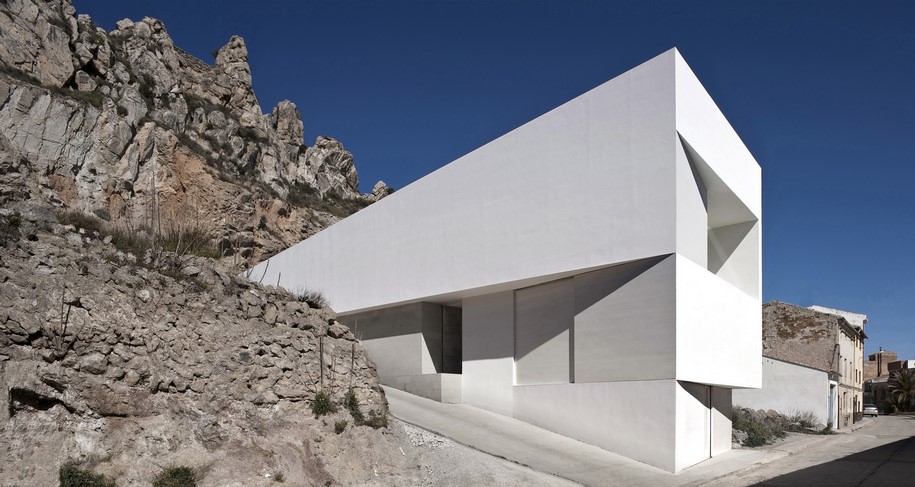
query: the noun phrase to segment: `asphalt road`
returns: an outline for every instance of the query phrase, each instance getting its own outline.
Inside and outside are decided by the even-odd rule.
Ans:
[[[729,486],[792,487],[798,486],[809,487],[880,486],[915,487],[915,417],[891,416],[881,416],[876,418],[867,418],[864,426],[850,433],[837,435],[769,463],[717,479],[707,485],[723,487]]]

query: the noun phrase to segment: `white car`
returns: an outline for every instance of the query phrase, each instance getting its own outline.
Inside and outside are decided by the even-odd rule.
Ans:
[[[864,404],[863,413],[864,416],[871,416],[875,417],[878,416],[878,411],[876,406],[872,404]]]

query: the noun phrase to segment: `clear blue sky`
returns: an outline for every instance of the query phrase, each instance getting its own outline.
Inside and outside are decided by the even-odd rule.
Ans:
[[[473,1],[262,1],[76,0],[76,7],[109,31],[120,18],[161,18],[178,46],[206,61],[233,34],[243,35],[248,44],[255,89],[265,112],[285,97],[295,102],[303,114],[307,144],[318,135],[334,136],[353,152],[364,192],[380,178],[399,188],[535,117],[670,48],[677,47],[763,168],[764,224],[764,297],[802,305],[818,304],[869,314],[867,353],[881,346],[899,352],[901,358],[915,359],[915,2],[909,1],[545,1],[539,0]]]

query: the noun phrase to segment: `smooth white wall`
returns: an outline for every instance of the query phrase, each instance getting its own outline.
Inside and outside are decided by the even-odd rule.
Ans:
[[[438,372],[442,372],[442,353],[443,335],[442,306],[434,303],[420,303],[422,311],[422,333],[423,339],[421,343],[422,347],[421,358],[422,356],[422,368],[421,373],[426,374],[433,374]]]
[[[676,338],[675,261],[674,256],[658,256],[575,276],[574,359],[575,383],[620,380],[670,379],[675,377]]]
[[[676,453],[675,470],[678,471],[709,458],[711,450],[711,428],[712,424],[711,405],[711,386],[687,382],[677,382],[676,389],[677,416],[676,421]]]
[[[731,390],[729,389],[688,382],[678,382],[677,395],[677,450],[676,469],[681,470],[731,449],[731,410]]]
[[[677,252],[703,267],[707,267],[708,255],[707,233],[708,221],[707,198],[707,189],[699,174],[698,169],[691,164],[683,147],[678,138],[674,138],[676,157],[675,161],[677,201]]]
[[[677,384],[675,380],[653,380],[649,381],[632,381],[542,385],[514,387],[515,418],[608,450],[668,471],[674,471],[678,409]]]
[[[422,303],[409,304],[347,316],[345,321],[359,339],[369,355],[375,363],[379,376],[403,376],[423,373],[423,364],[431,360],[423,355],[428,353],[422,334]]]
[[[676,130],[702,157],[708,165],[757,218],[761,218],[761,168],[710,96],[680,54],[674,49],[676,69]]]
[[[304,287],[323,291],[336,311],[344,313],[462,291],[469,297],[474,289],[503,283],[510,290],[514,281],[675,252],[676,243],[675,144],[675,50],[660,55],[474,151],[270,259],[264,282],[275,282],[281,270],[283,287]],[[261,264],[254,275],[262,274],[266,265]]]
[[[761,387],[761,371],[760,358],[762,354],[761,305],[758,298],[754,298],[690,260],[676,255],[676,348],[677,378],[685,381],[730,387]]]
[[[822,371],[766,357],[761,360],[762,366],[762,389],[735,389],[732,393],[732,400],[734,405],[766,410],[771,409],[786,415],[802,412],[813,411],[823,425],[829,421],[828,414],[829,383],[827,373]]]
[[[513,327],[514,319],[514,292],[508,291],[464,299],[463,304],[462,370],[463,378],[463,403],[502,414],[511,416],[513,411],[514,349]]]
[[[754,297],[758,297],[760,293],[760,232],[761,223],[757,221],[740,223],[709,229],[709,269],[721,278]]]
[[[726,451],[731,450],[732,444],[732,389],[716,387],[711,387],[711,393],[712,437],[711,455],[715,456]]]
[[[570,344],[574,313],[575,295],[575,280],[568,278],[521,289],[515,291],[515,326],[514,330],[515,384],[535,384],[568,383],[572,381],[570,376],[571,368]]]

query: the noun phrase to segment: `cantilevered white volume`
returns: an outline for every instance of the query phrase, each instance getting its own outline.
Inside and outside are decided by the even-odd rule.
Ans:
[[[676,49],[672,49],[514,130],[281,253],[254,269],[253,276],[287,287],[320,290],[364,342],[385,383],[444,401],[461,402],[524,420],[669,471],[678,471],[730,448],[731,389],[761,386],[760,271],[761,169]]]

